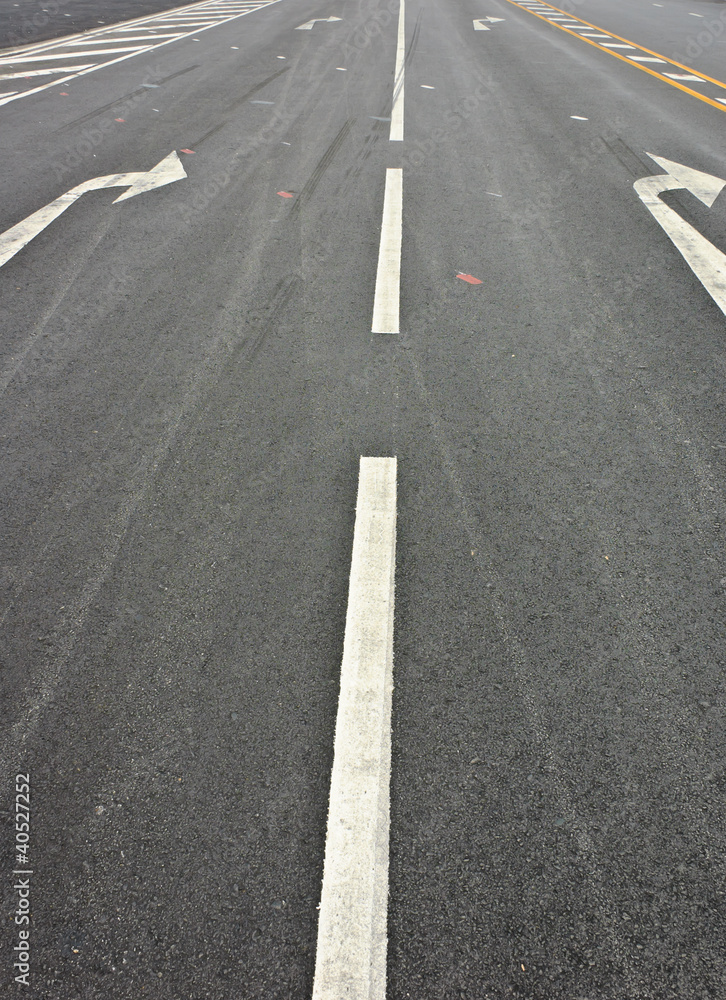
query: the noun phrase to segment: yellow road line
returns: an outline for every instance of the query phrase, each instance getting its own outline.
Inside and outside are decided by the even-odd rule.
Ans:
[[[657,71],[647,67],[584,36],[571,29],[550,20],[545,16],[513,0],[506,0],[518,8],[539,18],[549,24],[587,42],[602,51],[643,71],[667,84],[693,96],[725,113],[726,104],[721,103],[694,90],[677,81],[669,79]],[[555,12],[565,14],[571,20],[604,33],[611,37],[627,43],[643,52],[661,59],[673,66],[686,70],[704,80],[723,88],[726,95],[726,83],[710,77],[692,68],[668,58],[659,53],[649,49],[600,27],[570,15],[556,7],[550,7]]]

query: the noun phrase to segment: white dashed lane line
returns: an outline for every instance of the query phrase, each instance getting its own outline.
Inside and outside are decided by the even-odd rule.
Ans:
[[[334,751],[312,1000],[385,1000],[386,986],[388,871],[390,807],[391,727],[396,526],[396,458],[361,458]]]
[[[400,333],[399,305],[400,299],[400,274],[402,235],[402,168],[387,168],[386,175],[382,224],[374,299],[372,333],[395,334]]]
[[[698,76],[688,67],[613,33],[606,33],[599,27],[575,18],[556,7],[528,0],[506,0],[511,4],[574,36],[620,60],[628,63],[671,86],[691,95],[721,111],[726,110],[726,83],[704,75]],[[664,73],[653,67],[670,65],[678,69],[687,70],[686,74]],[[702,85],[698,91],[686,86],[686,82]]]
[[[397,41],[396,59],[394,77],[394,91],[392,103],[391,122],[389,137],[389,141],[403,141],[404,135],[404,87],[405,65],[405,0],[400,0]]]

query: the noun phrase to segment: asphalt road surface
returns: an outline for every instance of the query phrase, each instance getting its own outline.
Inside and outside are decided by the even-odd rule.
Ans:
[[[696,0],[584,0],[557,8],[530,0],[382,1],[216,0],[179,13],[148,5],[93,5],[95,21],[149,14],[143,22],[4,51],[0,65],[0,434],[2,449],[0,664],[1,879],[0,993],[37,1000],[383,1000],[721,1000],[726,994],[726,552],[726,4]],[[338,985],[317,945],[333,848],[331,775],[343,757],[341,662],[355,683],[370,668],[383,694],[362,693],[364,723],[352,722],[353,777],[380,791],[354,803],[377,846],[357,888],[376,884],[369,910],[344,906],[327,951]],[[390,656],[388,613],[393,612],[392,731],[384,714]],[[352,961],[364,923],[388,931]],[[378,458],[369,506],[360,458]],[[352,850],[340,870],[359,871]]]

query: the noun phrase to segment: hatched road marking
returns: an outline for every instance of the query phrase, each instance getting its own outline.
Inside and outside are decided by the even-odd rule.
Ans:
[[[726,93],[726,83],[702,74],[697,77],[692,69],[647,48],[613,33],[593,35],[584,33],[588,28],[601,33],[602,28],[572,17],[555,7],[525,0],[506,0],[511,4],[533,15],[559,29],[579,38],[614,57],[628,63],[671,86],[680,90],[721,111],[725,110],[726,98],[715,92],[712,96],[695,90],[678,81],[686,79],[701,82],[713,92],[712,84],[722,92]],[[643,63],[671,65],[692,74],[687,77],[678,77],[674,74],[666,74],[651,68]],[[629,55],[614,50],[623,47],[631,48],[647,55]],[[610,42],[596,42],[594,38],[608,38]],[[568,24],[562,24],[562,15],[567,16]],[[616,45],[616,42],[625,43],[625,46]]]
[[[1,53],[0,70],[4,67],[16,69],[28,65],[28,71],[13,73],[15,80],[41,75],[55,77],[47,83],[9,94],[0,95],[0,106],[117,63],[228,22],[275,3],[280,0],[252,0],[248,3],[240,3],[235,0],[204,0],[206,1],[171,11],[89,31],[79,35],[21,47]],[[83,66],[64,66],[61,61],[70,58],[83,61]],[[95,46],[115,43],[125,47],[102,49]],[[38,68],[36,63],[48,63],[48,67]],[[86,63],[89,56],[94,60],[91,64]]]

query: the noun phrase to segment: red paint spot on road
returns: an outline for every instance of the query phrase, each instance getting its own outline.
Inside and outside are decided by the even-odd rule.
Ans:
[[[459,273],[457,276],[460,279],[472,284],[481,284],[482,282],[481,280],[474,277],[468,274]]]
[[[194,151],[189,149],[180,149],[180,152],[188,154],[194,154]]]
[[[283,191],[278,191],[277,194],[283,197],[288,198],[293,198],[294,196],[293,194]]]
[[[69,96],[68,92],[60,92],[60,96]]]
[[[118,122],[124,123],[125,121],[124,119],[120,118],[116,118],[115,121]]]

